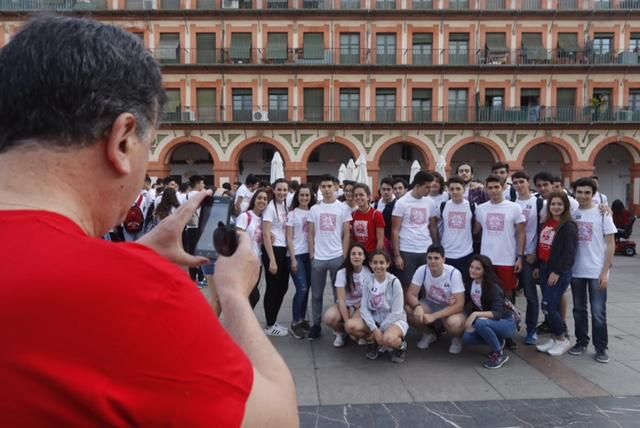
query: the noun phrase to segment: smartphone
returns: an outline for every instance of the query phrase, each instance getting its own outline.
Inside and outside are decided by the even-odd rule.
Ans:
[[[218,255],[214,245],[213,235],[215,230],[220,226],[225,227],[230,223],[233,205],[231,199],[227,197],[219,197],[215,196],[205,198],[201,205],[198,230],[199,236],[195,250],[195,255],[207,257],[211,260],[216,260]]]

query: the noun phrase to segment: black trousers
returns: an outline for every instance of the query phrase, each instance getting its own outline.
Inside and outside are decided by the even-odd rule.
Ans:
[[[287,291],[289,280],[289,271],[286,257],[287,247],[275,247],[274,245],[273,250],[278,269],[274,275],[269,272],[269,264],[270,260],[264,246],[262,252],[262,261],[265,272],[266,289],[264,299],[264,306],[266,322],[266,326],[271,326],[276,323],[278,314]]]
[[[184,250],[189,254],[193,255],[197,244],[198,232],[198,228],[194,227],[188,227],[183,231],[182,240]],[[194,281],[198,280],[199,281],[204,279],[204,275],[201,268],[189,268],[189,272],[190,278]]]

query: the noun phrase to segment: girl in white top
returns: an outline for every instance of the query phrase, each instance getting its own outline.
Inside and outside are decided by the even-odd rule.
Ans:
[[[346,209],[350,212],[352,212],[358,209],[357,205],[354,198],[354,192],[353,194],[355,182],[345,180],[344,183],[344,194],[343,192],[344,199],[343,203]]]
[[[335,348],[344,346],[346,337],[345,328],[345,324],[349,324],[349,329],[356,331],[364,330],[365,326],[360,315],[360,310],[363,285],[371,280],[373,275],[366,263],[366,252],[364,246],[359,243],[353,243],[349,249],[349,257],[346,258],[341,269],[337,272],[334,286],[336,287],[337,303],[328,308],[324,315],[324,322],[334,330],[336,336],[333,344]]]
[[[292,322],[289,330],[294,338],[301,339],[308,335],[310,328],[306,315],[310,286],[311,265],[308,244],[308,218],[311,206],[315,205],[315,196],[310,184],[301,184],[299,188],[294,195],[291,203],[291,207],[287,215],[286,232],[287,245],[289,254],[287,258],[291,277],[296,289],[292,303]]]
[[[245,231],[249,236],[252,248],[259,258],[261,255],[262,240],[263,235],[262,224],[262,215],[268,203],[268,194],[265,188],[258,188],[255,192],[249,203],[247,211],[240,214],[236,219],[235,224],[236,228]],[[252,308],[254,309],[260,297],[258,287],[260,280],[260,275],[258,275],[258,280],[254,288],[249,297]]]
[[[391,361],[397,363],[403,362],[405,358],[406,343],[404,339],[408,329],[406,314],[404,308],[404,295],[402,286],[397,277],[387,272],[390,262],[389,257],[384,250],[377,250],[372,255],[369,264],[374,274],[373,278],[364,285],[360,310],[364,328],[360,329],[346,330],[351,334],[359,338],[365,338],[370,341],[366,357],[370,359],[377,359],[382,346],[393,349]]]
[[[287,260],[286,226],[287,216],[286,198],[288,193],[288,181],[283,178],[275,181],[272,185],[274,198],[267,206],[263,215],[263,245],[262,262],[265,269],[266,290],[264,300],[264,305],[266,322],[265,333],[271,336],[288,336],[288,329],[276,322],[278,314],[288,287],[289,277],[289,270]]]

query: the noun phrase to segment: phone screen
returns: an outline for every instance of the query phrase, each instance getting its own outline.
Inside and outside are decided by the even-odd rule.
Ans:
[[[220,222],[225,226],[229,224],[231,212],[231,198],[225,198],[213,197],[211,201],[205,201],[201,207],[200,220],[199,226],[200,230],[199,238],[195,250],[195,255],[203,256],[213,260],[217,258],[217,252],[214,246],[213,235]]]

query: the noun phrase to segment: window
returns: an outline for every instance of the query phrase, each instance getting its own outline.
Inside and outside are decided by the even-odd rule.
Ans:
[[[266,60],[268,63],[272,63],[283,64],[287,62],[288,54],[288,48],[287,33],[269,33],[267,45]]]
[[[509,54],[506,43],[506,33],[486,33],[485,58],[485,62],[488,64],[509,64]]]
[[[160,64],[180,64],[180,33],[160,33],[159,46],[157,53],[157,59]]]
[[[321,89],[312,88],[314,89],[304,89],[304,112],[303,116],[305,121],[324,121],[324,90],[320,88]]]
[[[376,39],[376,44],[377,48],[376,55],[376,63],[379,65],[391,65],[396,64],[396,34],[390,34],[378,33]]]
[[[432,53],[433,51],[433,35],[430,33],[417,33],[413,35],[413,65],[431,65],[433,61]]]
[[[413,116],[412,118],[414,122],[430,122],[432,119],[432,89],[414,89],[412,96],[412,106]]]
[[[637,53],[640,52],[640,33],[631,33],[630,38],[630,44],[629,49]]]
[[[216,8],[216,0],[197,0],[197,9],[202,10],[212,10]]]
[[[303,38],[303,63],[321,64],[324,63],[324,33],[304,33]]]
[[[429,10],[433,9],[433,0],[413,0],[413,9],[416,10]]]
[[[376,0],[376,9],[389,10],[397,9],[396,8],[396,4],[395,0]]]
[[[238,64],[249,64],[251,61],[251,33],[232,33],[231,38],[231,44],[230,57],[232,62]]]
[[[356,64],[360,64],[360,34],[356,33],[341,33],[340,36],[340,63],[349,65]]]
[[[278,88],[269,89],[268,93],[269,101],[268,107],[269,111],[268,113],[269,121],[288,121],[288,91],[286,88],[282,89]]]
[[[607,33],[597,33],[594,35],[593,46],[593,52],[591,55],[590,62],[593,64],[613,64],[613,49],[614,41],[613,34]]]
[[[197,107],[197,121],[203,121],[212,122],[217,120],[217,111],[216,107],[217,103],[216,93],[216,89],[205,88],[201,88],[196,90]]]
[[[360,89],[340,89],[340,120],[343,122],[358,122],[360,119]]]
[[[169,10],[178,10],[181,8],[180,5],[180,0],[157,0],[158,3],[160,3],[160,9]]]
[[[167,102],[166,102],[164,110],[164,121],[171,121],[175,122],[179,120],[180,116],[181,108],[181,96],[180,89],[166,89]]]
[[[448,122],[466,122],[468,119],[468,112],[467,89],[457,89],[453,88],[448,90],[448,106],[449,110],[448,115]]]
[[[341,9],[361,9],[360,0],[342,0],[340,1],[341,7]]]
[[[520,63],[531,64],[544,64],[547,60],[546,51],[542,44],[542,33],[522,33],[522,48],[520,58]]]
[[[639,64],[640,54],[640,33],[631,33],[630,38],[630,42],[628,51],[622,52],[619,56],[619,62],[622,64]]]
[[[557,91],[557,96],[556,119],[560,121],[574,122],[576,115],[576,88],[559,88]]]
[[[302,0],[303,2],[303,8],[306,9],[326,9],[327,7],[325,0]]]
[[[594,3],[595,9],[611,9],[612,7],[612,5],[611,0],[595,0],[595,5]]]
[[[577,63],[578,59],[578,53],[580,50],[578,43],[578,38],[577,33],[559,33],[558,36],[557,56],[556,61],[563,64],[573,64]]]
[[[525,10],[540,10],[541,8],[541,1],[539,0],[521,0],[522,4],[522,9]]]
[[[631,117],[633,121],[640,121],[640,89],[631,89],[629,95],[629,108],[632,112],[632,117]]]
[[[504,89],[485,89],[484,105],[478,107],[478,119],[481,121],[504,121]]]
[[[505,0],[486,0],[486,6],[487,10],[504,10],[505,8]]]
[[[604,88],[593,89],[593,95],[591,101],[591,114],[592,120],[601,121],[608,121],[612,120],[612,98],[612,89]]]
[[[381,122],[394,122],[397,120],[396,115],[396,89],[376,89],[376,121]]]
[[[458,10],[470,9],[469,8],[469,0],[449,0],[449,9]]]
[[[253,106],[252,99],[252,89],[238,89],[232,89],[232,103],[233,101],[232,110],[232,121],[252,121],[252,110]]]
[[[540,90],[535,88],[529,89],[522,88],[521,92],[520,101],[520,120],[523,121],[535,122],[539,121],[540,117]]]
[[[578,0],[558,0],[558,9],[561,10],[577,10],[578,8]]]
[[[196,36],[196,60],[197,64],[216,64],[216,53],[215,49],[216,43],[216,37],[215,33],[198,33]]]
[[[267,3],[267,7],[270,9],[288,9],[289,5],[287,0],[268,0]]]
[[[449,64],[454,65],[462,65],[469,64],[469,33],[451,33],[449,36]]]

